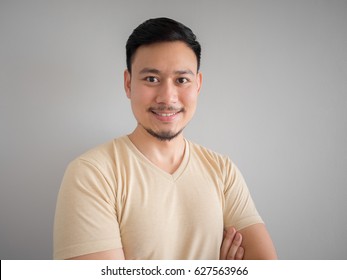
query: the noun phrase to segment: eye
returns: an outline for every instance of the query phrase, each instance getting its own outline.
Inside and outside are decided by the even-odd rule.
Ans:
[[[153,76],[149,76],[145,78],[146,81],[150,83],[155,83],[159,82],[158,78],[157,78]]]
[[[181,77],[177,79],[177,83],[180,84],[184,84],[190,81],[188,80],[190,79],[188,79],[184,77]]]

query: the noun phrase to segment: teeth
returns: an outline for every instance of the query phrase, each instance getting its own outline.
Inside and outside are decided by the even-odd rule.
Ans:
[[[165,117],[166,117],[174,115],[176,113],[172,113],[168,114],[158,114]]]
[[[167,117],[175,115],[177,113],[167,113],[169,114],[163,113],[155,113],[160,116]]]

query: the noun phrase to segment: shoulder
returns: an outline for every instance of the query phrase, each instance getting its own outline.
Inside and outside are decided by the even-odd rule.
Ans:
[[[210,162],[223,162],[230,161],[230,158],[227,156],[219,153],[199,144],[190,141],[186,141],[189,143],[190,152],[192,155],[204,160],[206,160]]]
[[[232,161],[229,156],[223,155],[219,153],[201,145],[188,141],[189,144],[191,157],[193,161],[196,161],[204,165],[208,165],[208,167],[213,169],[215,171],[221,172],[223,176],[224,175],[230,171],[234,166],[233,162]]]
[[[229,156],[221,154],[203,146],[192,142],[188,141],[190,149],[191,162],[197,164],[204,167],[210,174],[211,172],[221,178],[226,185],[232,185],[235,181],[244,180],[242,173],[234,162]]]
[[[97,146],[87,151],[76,158],[69,163],[65,171],[62,183],[62,189],[68,188],[69,190],[98,188],[101,186],[109,186],[113,189],[117,187],[117,170],[120,161],[116,158],[118,153],[127,153],[124,150],[123,136],[122,138],[118,138]]]
[[[116,160],[115,160],[119,153],[123,153],[126,148],[126,144],[125,137],[119,137],[121,138],[116,138],[107,142],[106,142],[88,150],[70,162],[69,166],[73,166],[90,165],[101,170],[112,168],[116,164]]]

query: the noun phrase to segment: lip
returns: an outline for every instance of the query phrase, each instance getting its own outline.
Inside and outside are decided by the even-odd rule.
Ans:
[[[152,110],[151,112],[155,117],[157,119],[163,122],[171,122],[177,118],[178,116],[182,111],[183,110],[177,111],[156,111]]]

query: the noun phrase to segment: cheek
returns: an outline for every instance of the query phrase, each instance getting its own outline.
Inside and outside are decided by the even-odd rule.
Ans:
[[[183,101],[185,105],[185,106],[194,108],[195,107],[197,102],[198,94],[195,90],[191,90],[193,91],[186,92],[182,95],[183,97]]]
[[[147,89],[143,87],[137,87],[139,86],[135,87],[134,86],[132,93],[132,102],[135,106],[136,104],[141,105],[145,105],[151,102],[151,96],[152,96],[151,92]]]

